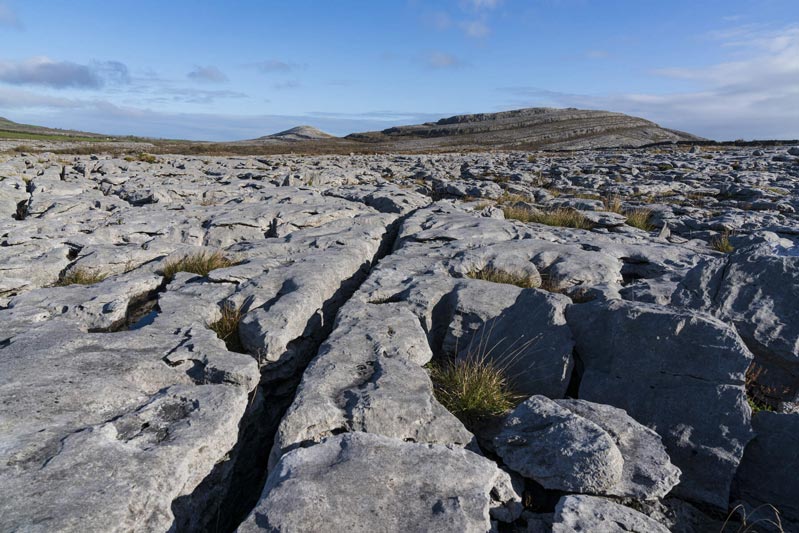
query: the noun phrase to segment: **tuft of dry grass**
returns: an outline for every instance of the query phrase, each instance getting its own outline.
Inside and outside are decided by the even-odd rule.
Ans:
[[[81,285],[91,285],[103,281],[109,274],[99,271],[94,271],[83,268],[76,268],[59,278],[59,279],[53,286],[66,286],[78,284]]]
[[[128,156],[124,157],[124,160],[130,162],[137,161],[144,162],[152,164],[157,162],[158,160],[154,155],[142,152],[134,156]]]
[[[563,293],[564,289],[560,287],[560,283],[556,278],[549,274],[541,274],[542,281],[539,287],[542,290],[553,293]]]
[[[646,231],[653,231],[655,228],[651,222],[652,214],[651,210],[644,208],[640,208],[624,212],[625,216],[627,217],[626,224]]]
[[[572,195],[574,198],[590,200],[599,200],[603,198],[599,195],[595,193],[576,193]]]
[[[520,202],[529,202],[530,198],[526,196],[520,194],[514,193],[510,193],[506,191],[497,199],[497,204],[504,204],[511,205]]]
[[[472,270],[466,273],[467,277],[491,282],[514,285],[523,288],[537,288],[540,284],[537,279],[529,275],[510,272],[499,269],[490,266],[477,270]]]
[[[187,272],[197,274],[203,276],[207,276],[209,272],[216,269],[229,267],[237,264],[225,256],[220,252],[212,252],[202,251],[185,256],[179,259],[167,261],[162,270],[162,274],[169,280],[173,279],[178,272]]]
[[[580,229],[590,229],[594,226],[588,219],[576,210],[567,208],[559,208],[543,211],[536,211],[522,207],[512,207],[504,206],[503,210],[506,219],[513,219],[528,223],[537,223],[551,226],[566,227]]]
[[[621,197],[617,195],[608,195],[602,199],[606,211],[607,211],[619,214],[622,214],[623,210]]]
[[[710,242],[710,246],[715,250],[722,253],[730,253],[734,251],[734,247],[732,245],[729,240],[730,234],[728,231],[724,231],[723,233],[715,238]]]
[[[224,341],[228,350],[233,352],[246,353],[246,352],[239,336],[239,324],[243,315],[240,307],[236,306],[230,302],[226,302],[221,309],[221,315],[220,319],[212,323],[208,324],[208,327],[215,332],[217,336]]]
[[[754,533],[761,530],[754,527],[759,525],[769,531],[774,531],[778,533],[785,533],[781,520],[779,510],[771,504],[762,504],[754,508],[747,515],[746,508],[741,504],[737,504],[729,513],[719,533],[728,533],[727,526],[732,524],[735,528],[734,533]],[[750,523],[751,517],[757,517],[762,508],[771,516],[757,518]],[[740,522],[732,520],[735,515],[740,515]]]

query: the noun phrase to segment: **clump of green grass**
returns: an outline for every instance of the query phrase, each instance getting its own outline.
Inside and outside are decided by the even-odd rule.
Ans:
[[[503,211],[506,219],[513,219],[528,223],[537,223],[552,226],[576,228],[577,229],[590,229],[594,226],[588,219],[576,210],[567,208],[559,208],[542,211],[535,211],[528,208],[522,207],[504,206]]]
[[[525,396],[516,392],[508,369],[517,357],[530,347],[537,337],[519,344],[520,339],[512,343],[499,355],[493,355],[494,351],[505,342],[504,338],[489,346],[489,341],[492,337],[495,321],[488,329],[484,326],[478,339],[473,338],[465,356],[461,358],[451,358],[444,361],[431,363],[428,368],[433,385],[436,399],[472,431],[481,421],[504,415],[524,400]]]
[[[491,282],[514,285],[523,288],[534,288],[540,285],[538,279],[527,274],[515,273],[502,270],[489,266],[484,268],[472,270],[466,273],[467,277]]]
[[[55,286],[66,286],[78,284],[81,285],[91,285],[103,281],[109,274],[99,271],[95,271],[83,268],[76,268],[63,275],[55,284]]]
[[[228,350],[241,353],[247,353],[241,341],[239,334],[239,324],[243,315],[241,307],[235,305],[231,302],[227,302],[222,306],[220,319],[208,325],[209,328],[215,332],[218,337],[224,341]]]
[[[651,210],[643,208],[631,210],[626,212],[625,215],[627,217],[626,224],[646,231],[653,231],[655,228],[651,222],[652,214]]]
[[[483,419],[504,414],[518,405],[521,397],[512,390],[506,371],[493,361],[484,358],[468,357],[464,359],[450,360],[440,364],[430,365],[430,375],[433,382],[435,395],[438,401],[469,428]]]
[[[723,233],[716,237],[710,242],[710,246],[715,250],[722,253],[730,253],[734,251],[734,247],[732,245],[729,240],[730,234],[728,231],[724,231]]]
[[[225,256],[220,252],[212,252],[202,251],[185,256],[179,259],[167,261],[162,270],[162,274],[169,280],[173,279],[178,272],[187,272],[205,276],[210,272],[216,269],[229,267],[237,264]]]

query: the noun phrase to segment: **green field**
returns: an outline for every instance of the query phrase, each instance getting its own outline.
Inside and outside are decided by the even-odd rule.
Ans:
[[[0,139],[29,140],[56,141],[104,142],[108,140],[112,140],[112,138],[98,137],[78,136],[55,134],[33,133],[14,131],[0,130]]]

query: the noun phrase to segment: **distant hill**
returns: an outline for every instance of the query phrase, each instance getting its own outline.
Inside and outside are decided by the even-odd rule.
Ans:
[[[66,130],[18,123],[2,117],[0,117],[0,138],[45,140],[84,140],[88,141],[105,140],[112,136],[73,130]]]
[[[306,125],[301,125],[278,133],[258,138],[256,141],[267,141],[271,140],[282,141],[287,141],[291,142],[296,141],[304,141],[324,139],[333,139],[335,137],[314,127]]]
[[[285,143],[286,149],[331,152],[361,151],[365,150],[381,152],[402,151],[413,152],[494,149],[580,149],[642,146],[661,142],[702,141],[702,137],[664,128],[648,120],[619,113],[593,110],[542,108],[526,108],[503,112],[460,115],[422,124],[394,127],[379,131],[354,133],[341,138],[330,135],[310,126],[299,126],[279,133],[241,142],[252,145],[269,145],[271,150]]]
[[[502,148],[529,148],[574,149],[603,147],[636,146],[661,142],[703,140],[699,137],[678,131],[663,128],[648,120],[619,113],[589,110],[541,108],[528,108],[511,111],[453,116],[436,122],[390,128],[377,132],[367,132],[348,135],[346,139],[358,142],[392,146],[398,150],[489,147]]]
[[[664,128],[648,120],[620,113],[592,110],[540,108],[528,108],[504,112],[460,115],[422,124],[394,127],[379,131],[356,133],[337,138],[312,126],[303,125],[252,140],[223,143],[111,136],[72,130],[64,130],[16,123],[0,117],[0,139],[85,142],[112,141],[137,145],[129,148],[154,150],[163,153],[233,153],[245,154],[282,153],[310,153],[437,152],[501,149],[524,150],[565,150],[624,147],[635,147],[666,142],[701,142],[705,139],[686,133]]]

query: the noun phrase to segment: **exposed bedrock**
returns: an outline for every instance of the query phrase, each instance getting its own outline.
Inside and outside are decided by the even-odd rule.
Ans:
[[[105,156],[0,155],[0,529],[12,531],[418,531],[720,531],[728,514],[735,529],[778,509],[787,531],[799,520],[795,479],[797,298],[799,157],[783,147],[688,149],[660,145],[657,149],[405,155],[224,157],[156,156],[154,161]],[[466,369],[471,363],[500,372],[491,408],[442,380],[441,369]],[[478,118],[435,127],[463,129],[488,126]]]

